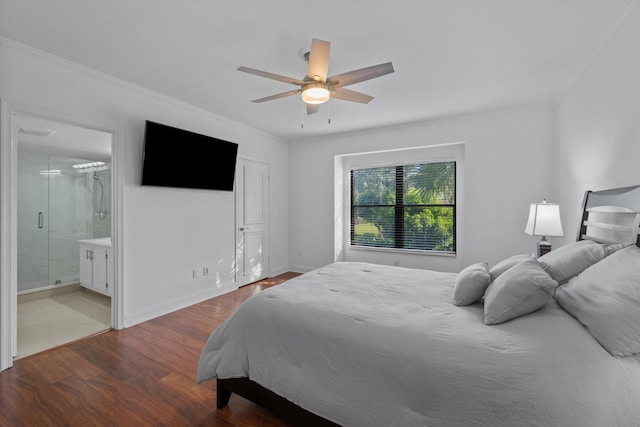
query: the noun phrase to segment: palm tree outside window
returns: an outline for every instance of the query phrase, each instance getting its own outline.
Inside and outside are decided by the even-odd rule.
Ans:
[[[456,161],[411,164],[351,170],[351,209],[350,242],[352,246],[371,247],[456,254]]]

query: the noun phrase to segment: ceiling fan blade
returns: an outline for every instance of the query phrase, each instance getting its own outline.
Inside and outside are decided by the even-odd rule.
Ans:
[[[329,42],[313,38],[309,57],[307,77],[310,80],[318,80],[326,83],[329,64],[330,44]]]
[[[308,115],[317,113],[319,109],[320,105],[321,104],[306,104],[306,111]]]
[[[331,97],[337,99],[354,102],[366,104],[370,102],[375,97],[351,90],[339,87],[331,92]]]
[[[298,90],[294,90],[262,98],[251,101],[255,103],[260,103],[264,102],[278,99],[294,95],[301,92],[301,89],[296,89]]]
[[[304,84],[304,82],[300,80],[272,73],[250,68],[241,66],[236,69],[240,71],[271,79],[291,84],[300,86]]]
[[[382,64],[372,66],[330,77],[328,80],[329,85],[336,88],[345,86],[357,83],[395,72],[391,62]]]

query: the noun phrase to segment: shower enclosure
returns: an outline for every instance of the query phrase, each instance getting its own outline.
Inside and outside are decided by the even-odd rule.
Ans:
[[[79,279],[79,253],[77,240],[111,236],[111,215],[110,211],[111,191],[110,164],[103,162],[18,150],[18,274],[18,295],[76,283]]]

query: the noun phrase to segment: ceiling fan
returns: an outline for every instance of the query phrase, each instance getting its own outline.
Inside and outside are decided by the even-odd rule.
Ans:
[[[298,86],[298,89],[254,100],[251,102],[260,103],[290,96],[300,93],[302,98],[306,105],[307,114],[317,113],[320,105],[332,98],[365,104],[370,102],[374,97],[344,88],[347,86],[395,72],[391,62],[368,67],[333,76],[328,78],[330,43],[326,41],[313,38],[310,51],[304,55],[309,64],[306,76],[301,80],[242,66],[236,70],[283,82]]]

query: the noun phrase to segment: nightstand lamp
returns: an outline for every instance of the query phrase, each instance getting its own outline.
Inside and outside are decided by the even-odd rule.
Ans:
[[[559,205],[552,203],[548,203],[544,199],[542,203],[531,203],[528,220],[524,233],[534,236],[541,236],[541,240],[537,244],[537,258],[551,251],[551,246],[550,242],[546,240],[546,237],[564,237],[560,215]]]

